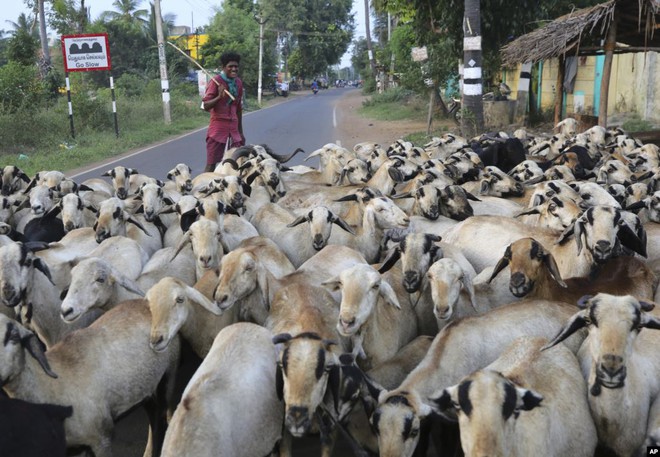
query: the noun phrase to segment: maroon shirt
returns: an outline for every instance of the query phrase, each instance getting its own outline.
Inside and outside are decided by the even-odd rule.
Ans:
[[[235,100],[231,104],[227,104],[229,97],[219,100],[210,112],[211,116],[207,136],[219,143],[225,144],[230,136],[233,144],[242,142],[242,139],[238,127],[238,112],[242,110],[243,87],[241,79],[237,77],[236,82],[238,91],[238,95]],[[226,89],[229,93],[229,88],[220,75],[216,75],[207,85],[203,101],[205,102],[217,97],[220,91]],[[217,85],[214,81],[218,81]]]

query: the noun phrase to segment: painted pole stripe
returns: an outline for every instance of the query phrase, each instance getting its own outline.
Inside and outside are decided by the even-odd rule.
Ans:
[[[113,101],[112,104],[113,113],[116,113],[117,112],[116,107],[116,101]]]
[[[480,67],[476,67],[472,68],[465,68],[464,71],[464,78],[465,80],[474,79],[481,79],[482,77],[482,68]]]
[[[477,51],[482,49],[481,44],[481,36],[476,36],[474,37],[465,37],[464,40],[463,49],[469,51]]]
[[[68,113],[71,117],[73,113],[72,108],[72,104],[69,100],[68,105]]]
[[[520,75],[520,79],[521,78],[531,79],[531,72],[527,71],[521,71]]]
[[[69,91],[70,91],[70,81],[68,77],[66,79],[66,90]]]
[[[481,95],[483,93],[482,90],[482,84],[464,84],[463,88],[464,90],[464,95],[471,96],[477,95]]]
[[[481,82],[481,78],[469,78],[471,79],[466,78],[465,80],[464,78],[464,84],[480,84]]]
[[[170,100],[170,93],[168,92],[163,92],[162,97],[163,101],[165,102],[169,102]]]
[[[169,81],[167,80],[161,80],[161,87],[163,91],[164,92],[169,91]]]
[[[529,91],[529,87],[530,79],[528,78],[522,78],[522,76],[519,80],[518,85],[518,91],[527,92]]]

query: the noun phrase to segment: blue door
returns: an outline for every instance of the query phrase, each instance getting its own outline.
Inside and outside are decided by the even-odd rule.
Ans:
[[[603,73],[605,59],[605,55],[597,55],[595,64],[594,85],[594,95],[593,112],[594,116],[599,116],[600,100],[600,96]]]

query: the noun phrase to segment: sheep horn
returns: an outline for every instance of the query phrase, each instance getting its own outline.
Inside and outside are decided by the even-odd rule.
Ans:
[[[292,159],[294,156],[300,152],[306,152],[301,148],[297,148],[289,155],[280,155],[270,152],[268,153],[275,159],[281,163],[285,163]]]
[[[347,195],[338,199],[334,200],[336,202],[356,201],[358,200],[358,198],[356,194],[350,194],[348,195]]]
[[[245,157],[249,157],[254,151],[254,150],[252,146],[242,146],[244,147],[237,148],[231,155],[230,159],[236,161],[240,158]]]

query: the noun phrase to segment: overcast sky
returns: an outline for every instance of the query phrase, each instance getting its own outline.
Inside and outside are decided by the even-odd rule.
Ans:
[[[172,13],[176,15],[176,25],[186,25],[192,28],[208,24],[217,6],[222,2],[217,0],[161,0],[161,7],[163,14]],[[16,22],[21,12],[30,13],[22,0],[4,0],[0,13],[0,30],[10,31],[14,28],[7,21]],[[85,4],[89,7],[92,19],[96,19],[103,11],[114,10],[112,4],[114,0],[86,0]],[[353,5],[356,21],[355,37],[365,36],[364,22],[364,2],[360,0],[354,0]],[[350,65],[350,49],[342,60],[342,67]],[[139,8],[148,9],[148,0],[143,0]]]

